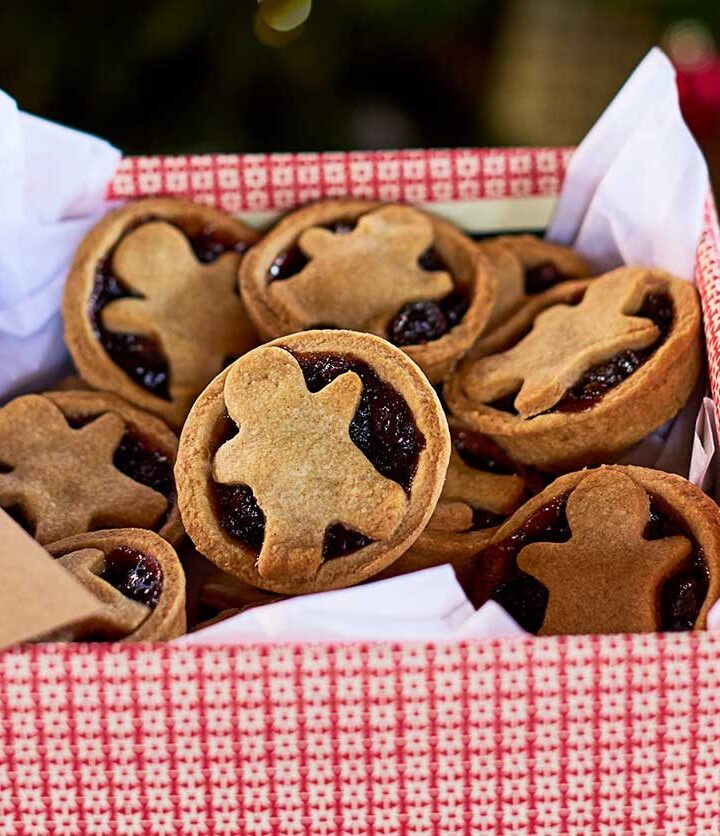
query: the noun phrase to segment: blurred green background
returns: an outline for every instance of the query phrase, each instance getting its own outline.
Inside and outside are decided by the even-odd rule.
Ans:
[[[704,59],[715,53],[711,38],[720,36],[720,0],[668,0],[629,2],[606,0],[320,0],[248,0],[127,0],[123,3],[69,2],[58,4],[27,0],[0,8],[0,84],[27,110],[102,135],[129,153],[298,150],[505,144],[566,144],[579,140],[647,49],[659,41],[674,50],[675,23],[690,19],[698,21]],[[714,160],[716,140],[711,120],[702,140]]]

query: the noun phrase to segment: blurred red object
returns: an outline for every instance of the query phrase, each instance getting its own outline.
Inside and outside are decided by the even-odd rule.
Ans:
[[[709,30],[704,24],[696,21],[684,21],[670,26],[663,40],[676,69],[681,110],[686,121],[693,133],[700,141],[720,138],[720,58]]]
[[[676,67],[681,110],[686,121],[695,136],[699,139],[712,137],[720,133],[720,57],[716,53],[702,65],[690,68]]]

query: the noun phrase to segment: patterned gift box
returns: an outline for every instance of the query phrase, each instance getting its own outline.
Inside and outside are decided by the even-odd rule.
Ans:
[[[567,834],[718,836],[720,827],[720,633],[498,640],[434,645],[386,644],[209,647],[80,645],[31,646],[0,653],[0,834],[92,833],[227,834]],[[345,195],[433,204],[449,216],[475,214],[499,228],[542,226],[562,182],[570,152],[564,148],[316,154],[129,158],[122,162],[107,197],[122,200],[157,194],[181,195],[261,221],[276,212],[322,196]],[[720,231],[710,198],[695,272],[703,303],[712,392],[717,401],[720,384]]]

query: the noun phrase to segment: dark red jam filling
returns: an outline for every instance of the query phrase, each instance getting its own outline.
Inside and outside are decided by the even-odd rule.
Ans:
[[[273,281],[286,280],[302,271],[309,261],[297,243],[294,243],[286,250],[280,252],[273,261],[268,271],[267,278],[268,283]],[[348,219],[339,219],[322,227],[336,234],[347,234],[355,228],[358,220]]]
[[[562,281],[566,281],[569,277],[562,273],[554,263],[548,261],[525,270],[525,292],[529,295],[534,295],[549,289]]]
[[[263,543],[265,529],[265,516],[258,503],[251,488],[243,484],[225,484],[212,481],[211,486],[216,515],[221,526],[228,534],[258,553]],[[215,450],[237,435],[239,431],[237,426],[229,415],[225,414],[215,431],[215,436],[212,446]]]
[[[158,602],[163,588],[163,579],[161,566],[156,559],[131,548],[122,546],[114,549],[105,556],[105,569],[100,577],[128,598],[154,609]]]
[[[173,463],[167,456],[156,449],[142,436],[131,429],[127,429],[122,438],[115,452],[113,460],[114,466],[123,473],[134,480],[155,490],[165,496],[170,505],[175,499],[175,485],[173,471]]]
[[[500,475],[509,475],[515,472],[512,462],[504,453],[491,439],[484,435],[470,430],[452,427],[450,431],[453,447],[465,464],[473,468]],[[473,508],[473,520],[471,530],[481,530],[497,526],[506,519],[506,515],[497,514],[480,508]]]
[[[474,531],[478,530],[482,530],[495,527],[501,524],[507,517],[507,515],[494,513],[478,508],[472,508],[472,525],[470,530]]]
[[[565,412],[576,412],[584,410],[594,405],[610,390],[619,385],[650,359],[667,338],[673,322],[673,306],[671,298],[666,294],[648,294],[640,308],[634,315],[649,319],[657,326],[660,333],[655,343],[644,349],[623,351],[601,364],[585,372],[577,382],[550,411]]]
[[[265,517],[250,487],[246,485],[227,485],[215,482],[213,486],[216,509],[221,526],[231,536],[257,552],[261,549],[265,531]],[[325,533],[322,552],[323,559],[327,560],[347,555],[368,545],[374,541],[361,533],[337,523],[328,527]]]
[[[175,498],[175,484],[173,472],[173,463],[169,457],[155,448],[151,442],[134,429],[127,427],[114,454],[113,461],[114,466],[128,477],[161,493],[168,501],[169,505],[173,503]],[[75,430],[87,425],[98,418],[99,414],[77,415],[66,415],[66,422]]]
[[[382,475],[400,484],[408,494],[417,469],[420,454],[425,447],[425,438],[417,427],[412,414],[405,400],[393,387],[386,383],[365,363],[352,355],[291,352],[298,362],[303,372],[308,390],[316,393],[342,374],[351,371],[359,376],[363,384],[363,390],[357,410],[349,428],[349,433],[352,440]]]
[[[566,515],[567,494],[557,497],[533,514],[520,529],[500,543],[491,546],[480,553],[468,590],[471,601],[478,608],[491,598],[501,604],[525,630],[536,634],[543,622],[548,595],[546,587],[517,567],[517,556],[526,545],[537,542],[567,542],[571,535]],[[692,545],[692,553],[685,568],[666,582],[660,594],[659,609],[659,629],[663,631],[692,630],[705,599],[709,585],[708,569],[702,549],[681,521],[659,497],[650,494],[650,515],[644,534],[645,539],[651,540],[680,535],[689,539]]]
[[[157,340],[150,337],[126,333],[115,333],[105,328],[102,322],[102,310],[110,303],[121,298],[138,298],[138,296],[127,289],[114,274],[112,266],[112,256],[108,255],[97,265],[93,289],[90,297],[89,316],[95,334],[110,357],[134,382],[158,397],[169,400],[169,370],[167,361]]]
[[[422,344],[439,339],[459,323],[469,307],[466,298],[460,293],[455,291],[437,302],[431,301],[418,301],[407,304],[398,312],[388,326],[389,341],[398,346]]]
[[[469,302],[465,294],[457,284],[452,292],[438,301],[422,300],[409,303],[399,310],[388,326],[388,338],[394,345],[401,346],[423,344],[439,339],[460,322],[468,310]],[[436,249],[430,247],[418,258],[418,264],[423,270],[451,272]]]
[[[395,315],[388,328],[388,337],[395,345],[402,346],[427,343],[438,339],[459,323],[467,311],[470,303],[457,286],[452,293],[437,302],[426,300],[421,300],[407,304]],[[306,267],[310,261],[296,243],[277,255],[270,266],[267,275],[268,282],[288,279],[296,275]],[[418,264],[424,271],[448,271],[448,267],[434,247],[430,247],[419,256]],[[347,234],[355,228],[357,220],[342,219],[323,226],[336,234]],[[315,328],[329,328],[333,325],[314,325]]]
[[[296,243],[288,249],[279,253],[270,266],[267,276],[268,283],[288,279],[302,271],[309,262],[309,260]]]
[[[650,517],[643,536],[650,541],[678,535],[687,538],[692,543],[692,551],[685,567],[676,575],[668,580],[661,591],[660,602],[660,629],[664,631],[683,631],[692,629],[706,598],[709,586],[709,569],[702,549],[684,523],[666,502],[656,495],[650,495]]]
[[[523,547],[532,542],[565,542],[570,539],[571,534],[565,511],[567,495],[556,498],[533,514],[519,530],[502,542],[489,547],[481,553],[470,582],[468,593],[471,601],[478,608],[491,598],[501,604],[525,630],[535,633],[541,628],[547,604],[548,594],[544,586],[517,567],[517,556]]]
[[[125,237],[144,223],[159,220],[172,224],[185,233],[178,225],[166,219],[148,216],[127,229],[109,253],[98,263],[89,302],[89,316],[95,334],[109,356],[135,383],[158,397],[169,400],[169,370],[167,360],[158,341],[150,337],[127,333],[115,333],[105,328],[102,322],[102,310],[111,302],[121,298],[140,298],[123,284],[114,272],[113,257],[116,247]],[[242,254],[247,248],[245,242],[229,239],[213,227],[206,227],[196,234],[186,236],[198,260],[203,263],[212,262],[225,252],[232,251]]]
[[[453,447],[463,461],[470,467],[499,475],[513,475],[518,469],[500,447],[487,436],[469,429],[455,427],[451,427],[450,432]]]
[[[246,485],[228,485],[215,482],[213,488],[218,518],[222,527],[228,534],[254,550],[259,551],[263,543],[265,528],[265,516],[258,503],[251,488]]]
[[[622,383],[650,359],[666,339],[672,327],[674,316],[673,304],[669,295],[664,293],[656,293],[647,295],[642,305],[633,315],[649,319],[659,328],[659,337],[652,345],[644,349],[626,350],[585,372],[573,387],[569,389],[555,405],[544,414],[559,412],[571,413],[583,411],[595,405],[610,391]],[[514,415],[518,414],[514,404],[518,392],[513,392],[487,404],[489,407]]]
[[[322,553],[325,560],[341,557],[356,551],[372,543],[372,539],[339,523],[335,523],[326,529]]]
[[[417,468],[420,453],[425,448],[425,439],[416,426],[406,402],[398,392],[380,379],[368,365],[351,355],[315,354],[294,354],[301,367],[309,390],[315,393],[347,371],[354,371],[363,380],[364,387],[358,408],[349,429],[350,437],[381,474],[397,482],[408,492]],[[229,485],[213,482],[212,487],[216,511],[221,527],[234,538],[256,551],[261,549],[265,528],[265,516],[250,487],[243,485]],[[326,530],[323,547],[323,559],[330,559],[348,554],[369,545],[373,540],[336,522]],[[216,433],[215,450],[238,433],[238,428],[226,415]]]
[[[544,486],[543,481],[539,474],[518,465],[510,459],[504,451],[488,437],[480,433],[464,428],[450,427],[451,438],[454,449],[465,463],[470,467],[498,475],[506,475],[521,474],[525,480],[527,497],[539,492]],[[497,526],[507,518],[508,514],[499,514],[474,507],[472,530],[480,530]]]

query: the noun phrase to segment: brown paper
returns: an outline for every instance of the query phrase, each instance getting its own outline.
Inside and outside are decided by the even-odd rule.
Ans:
[[[100,609],[99,601],[79,583],[15,522],[4,511],[0,510],[0,648],[42,636],[68,624],[91,616]]]

